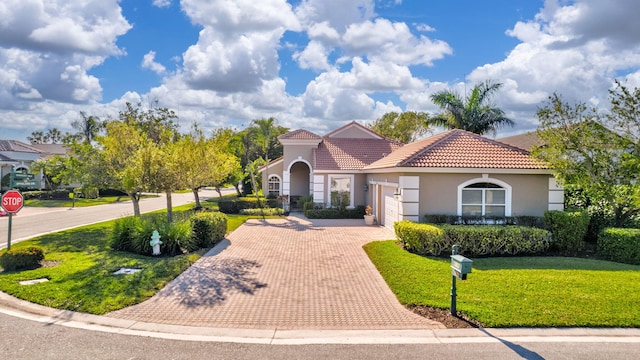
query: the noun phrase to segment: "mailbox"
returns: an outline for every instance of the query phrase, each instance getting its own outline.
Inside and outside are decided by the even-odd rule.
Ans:
[[[456,277],[462,280],[466,280],[467,274],[472,273],[472,265],[473,261],[461,255],[451,255],[451,262],[452,274]]]

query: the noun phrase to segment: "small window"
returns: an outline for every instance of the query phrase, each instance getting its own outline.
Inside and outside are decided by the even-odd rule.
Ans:
[[[337,175],[335,176],[330,176],[330,201],[331,207],[339,208],[343,208],[352,207],[353,197],[352,189],[353,181],[352,176],[344,177]]]
[[[492,183],[474,183],[463,188],[461,194],[462,216],[476,216],[501,217],[506,215],[506,190],[500,186]]]
[[[280,194],[280,180],[277,176],[273,175],[269,177],[268,184],[268,195],[275,196],[279,196]]]

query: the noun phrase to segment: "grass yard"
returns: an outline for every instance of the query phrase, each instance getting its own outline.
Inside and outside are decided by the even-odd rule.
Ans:
[[[116,203],[127,201],[130,201],[129,197],[125,196],[107,196],[94,199],[76,198],[74,206],[72,199],[58,200],[49,200],[33,199],[25,200],[24,206],[53,208],[54,207],[83,207]],[[142,195],[142,199],[146,198],[157,197],[157,195]]]
[[[0,272],[0,291],[4,292],[25,300],[50,307],[96,314],[103,314],[142,302],[152,296],[202,256],[206,250],[174,257],[150,257],[137,255],[126,252],[110,250],[108,238],[115,221],[108,221],[102,223],[42,236],[16,244],[12,248],[39,246],[43,248],[45,253],[45,265],[37,269],[4,273]],[[251,217],[241,215],[229,215],[227,233],[231,232]],[[113,275],[120,267],[139,268],[143,271],[128,275]],[[27,286],[19,285],[18,281],[45,278],[50,281]],[[193,208],[193,204],[174,207],[174,212],[178,213]]]
[[[640,327],[640,266],[629,265],[591,259],[556,257],[515,257],[511,258],[483,258],[473,259],[473,270],[466,281],[457,281],[457,310],[482,323],[487,327]],[[422,257],[405,251],[394,241],[371,242],[363,247],[401,303],[408,305],[424,305],[448,310],[450,304],[451,272],[449,259],[442,259]]]

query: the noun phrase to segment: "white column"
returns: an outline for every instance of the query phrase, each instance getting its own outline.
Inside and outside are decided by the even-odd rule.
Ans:
[[[557,210],[564,211],[564,188],[560,185],[559,185],[554,177],[549,177],[548,201],[548,210]]]
[[[399,184],[401,196],[399,198],[399,220],[408,220],[416,222],[419,222],[419,185],[420,181],[419,176],[399,176]]]

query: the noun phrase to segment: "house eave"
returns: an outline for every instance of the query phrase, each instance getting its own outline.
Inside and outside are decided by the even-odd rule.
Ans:
[[[370,173],[481,173],[504,174],[515,174],[538,175],[553,175],[553,171],[550,169],[534,169],[500,168],[461,168],[439,167],[431,167],[427,168],[423,167],[392,167],[390,168],[366,169],[361,172]]]

